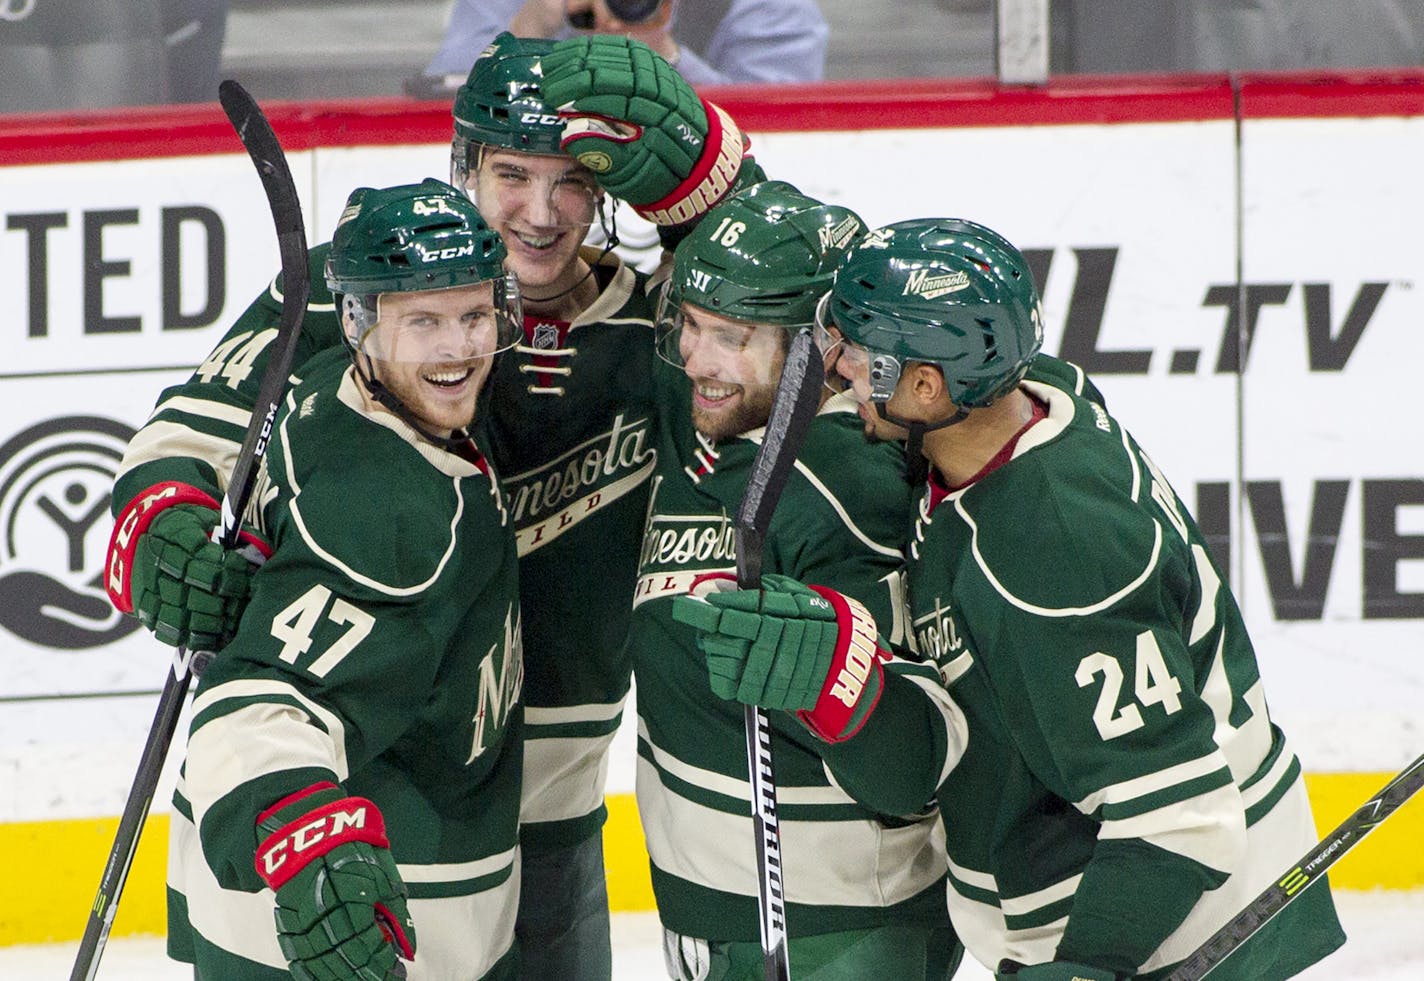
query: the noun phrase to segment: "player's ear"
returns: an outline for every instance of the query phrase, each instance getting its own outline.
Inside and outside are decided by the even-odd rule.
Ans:
[[[932,405],[943,397],[948,397],[943,373],[938,366],[922,362],[915,362],[910,367],[908,377],[910,392],[917,401],[925,405]]]

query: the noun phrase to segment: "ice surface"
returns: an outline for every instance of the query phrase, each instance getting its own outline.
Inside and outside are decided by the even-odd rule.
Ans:
[[[1405,892],[1336,892],[1336,902],[1350,941],[1335,955],[1298,977],[1304,981],[1411,981],[1424,977],[1424,890]],[[665,981],[660,945],[660,929],[653,913],[626,913],[614,915],[614,978],[618,981]],[[119,938],[108,943],[96,981],[191,981],[191,971],[165,958],[162,938]],[[0,947],[0,978],[24,981],[67,978],[76,944]],[[954,981],[992,981],[992,973],[977,964],[965,964]]]

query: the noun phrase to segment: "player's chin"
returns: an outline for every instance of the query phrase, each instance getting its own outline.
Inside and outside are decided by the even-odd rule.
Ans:
[[[434,402],[423,400],[416,413],[423,422],[433,430],[446,432],[458,430],[468,430],[474,421],[478,399],[472,395],[457,401]]]
[[[507,239],[507,267],[517,275],[522,286],[549,285],[570,266],[578,254],[579,240],[570,232],[565,231],[548,236],[548,244],[535,247],[526,240],[513,236]]]
[[[694,428],[704,437],[715,442],[736,434],[732,415],[724,410],[713,411],[694,406],[692,412],[692,420]]]
[[[444,429],[454,429],[465,428],[473,419],[480,391],[488,372],[487,360],[474,363],[464,378],[457,384],[436,384],[427,382],[420,387],[420,415]]]
[[[739,435],[766,423],[765,416],[758,418],[758,413],[744,404],[741,399],[736,399],[733,404],[713,409],[694,404],[692,411],[692,421],[695,429],[704,437],[714,442],[718,442]]]

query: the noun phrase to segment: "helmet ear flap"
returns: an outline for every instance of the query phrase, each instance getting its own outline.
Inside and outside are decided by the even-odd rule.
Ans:
[[[903,372],[903,367],[899,359],[892,354],[875,354],[870,361],[869,378],[872,390],[871,400],[879,402],[888,401],[897,387]]]

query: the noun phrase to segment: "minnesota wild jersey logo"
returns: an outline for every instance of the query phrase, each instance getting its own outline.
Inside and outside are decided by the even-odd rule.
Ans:
[[[731,571],[735,566],[735,526],[724,512],[707,514],[683,515],[654,514],[649,523],[640,557],[640,572],[634,599],[635,607],[648,600],[686,593],[697,576],[708,573]]]
[[[962,633],[952,609],[937,596],[932,607],[914,616],[911,622],[913,641],[911,645],[914,650],[935,664],[945,683],[951,683],[972,660],[972,654]]]
[[[608,431],[590,439],[539,468],[505,479],[504,486],[517,531],[518,555],[523,556],[552,541],[588,517],[630,493],[651,477],[656,458],[647,417],[629,420],[619,412]]]
[[[471,753],[467,761],[468,766],[502,739],[509,715],[521,695],[523,678],[521,627],[517,611],[512,607],[506,610],[503,640],[490,646],[479,666],[477,704]]]

